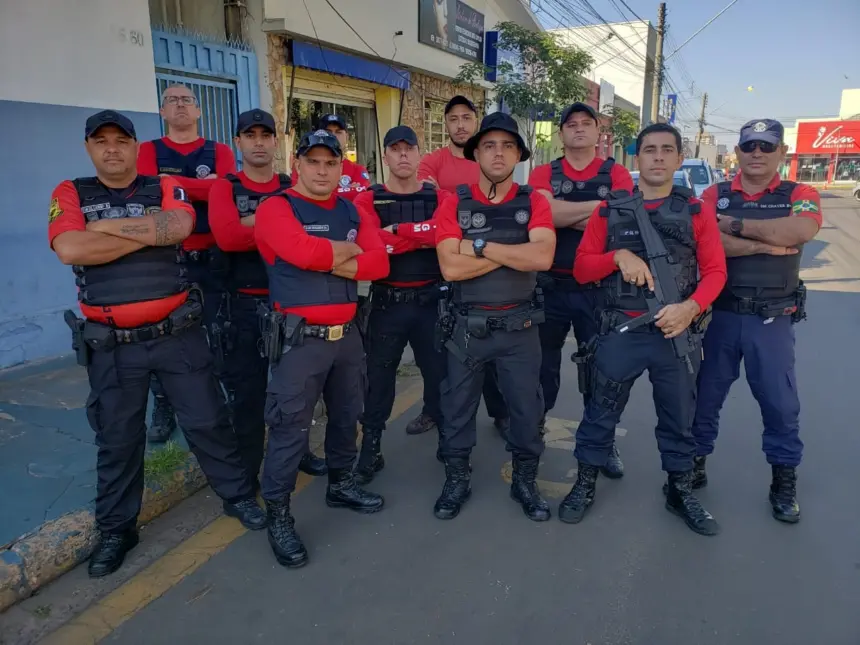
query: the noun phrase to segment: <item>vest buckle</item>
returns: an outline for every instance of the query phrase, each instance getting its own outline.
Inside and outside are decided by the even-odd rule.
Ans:
[[[342,324],[340,325],[328,326],[326,330],[325,341],[337,341],[343,338],[344,334],[344,325]]]

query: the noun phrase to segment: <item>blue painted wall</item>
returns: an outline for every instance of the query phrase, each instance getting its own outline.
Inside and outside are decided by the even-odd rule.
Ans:
[[[48,211],[51,192],[61,180],[93,175],[93,169],[82,142],[85,118],[102,108],[84,108],[0,100],[0,139],[2,146],[0,157],[0,214],[3,230],[0,240],[0,369],[23,362],[71,352],[70,332],[62,321],[62,310],[76,308],[76,291],[71,269],[61,264],[47,244]],[[157,113],[125,112],[134,122],[141,141],[160,137],[160,120]]]

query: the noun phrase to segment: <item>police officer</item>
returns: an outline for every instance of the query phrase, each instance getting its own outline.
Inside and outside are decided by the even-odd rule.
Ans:
[[[691,431],[695,402],[695,371],[701,356],[697,335],[688,336],[691,325],[709,306],[725,283],[725,262],[712,209],[705,207],[685,188],[673,186],[673,174],[682,163],[682,139],[677,130],[667,124],[654,124],[641,131],[635,143],[641,182],[632,199],[627,192],[612,193],[607,204],[590,218],[575,261],[574,276],[582,283],[601,281],[604,308],[592,370],[592,392],[582,421],[577,429],[575,455],[579,463],[577,481],[558,509],[561,521],[578,524],[593,502],[598,471],[610,453],[616,427],[626,405],[633,383],[647,368],[652,385],[657,417],[656,435],[664,470],[668,473],[667,508],[684,519],[691,530],[704,535],[717,535],[720,526],[691,493],[695,444]],[[656,304],[660,310],[649,316],[649,302],[660,274],[652,275],[645,255],[663,250],[647,248],[634,211],[638,210],[653,228],[646,233],[666,247],[671,258],[672,276],[658,283],[666,290],[677,288],[682,301]],[[674,344],[687,340],[686,350],[679,353]]]
[[[577,248],[590,217],[601,201],[613,190],[634,191],[630,173],[611,158],[603,160],[596,157],[596,147],[600,134],[599,119],[596,111],[586,103],[575,102],[564,110],[559,121],[559,136],[563,144],[564,156],[534,169],[528,183],[550,200],[557,237],[556,251],[551,271],[540,274],[539,282],[544,292],[547,320],[539,327],[542,353],[541,380],[546,415],[554,407],[560,387],[562,350],[572,326],[577,343],[582,347],[597,334],[597,289],[594,284],[581,285],[573,278],[572,271]],[[605,476],[616,479],[623,476],[623,464],[613,441],[609,459],[602,469]],[[582,395],[587,406],[587,390]]]
[[[512,175],[517,163],[531,156],[512,116],[497,112],[484,118],[478,131],[465,145],[464,155],[477,161],[482,172],[477,184],[457,187],[457,195],[445,200],[437,215],[437,253],[444,278],[453,283],[450,313],[442,317],[441,328],[447,332],[448,372],[442,387],[443,428],[440,451],[445,463],[446,481],[434,509],[437,519],[455,518],[471,492],[469,455],[476,442],[476,419],[486,362],[495,361],[500,387],[510,410],[511,422],[506,444],[513,457],[512,498],[521,504],[524,512],[532,521],[547,521],[551,512],[536,487],[538,462],[543,446],[538,426],[543,407],[539,381],[540,350],[537,326],[543,319],[542,305],[536,291],[536,272],[550,268],[556,240],[547,198],[513,182]]]
[[[229,307],[222,307],[216,329],[225,353],[223,380],[232,397],[233,424],[246,465],[256,482],[263,458],[265,435],[263,412],[268,374],[268,361],[260,354],[261,334],[257,308],[268,300],[268,278],[265,266],[257,250],[254,229],[256,208],[266,197],[282,192],[291,186],[288,176],[275,173],[273,164],[277,141],[275,120],[270,113],[256,109],[240,114],[237,121],[235,144],[243,158],[243,171],[214,181],[210,194],[209,213],[211,230],[220,249],[225,252],[229,269],[226,286],[229,294]],[[319,476],[327,473],[324,460],[308,452],[300,463],[300,471]]]
[[[338,195],[352,201],[370,187],[370,178],[367,168],[344,157],[342,164],[342,174],[338,180],[337,191]],[[349,137],[345,118],[335,114],[328,114],[321,117],[316,124],[316,128],[328,131],[336,137],[343,151],[348,147]],[[298,166],[294,166],[292,176],[293,184],[297,181]]]
[[[388,256],[375,227],[362,221],[354,205],[334,192],[342,172],[342,150],[337,139],[325,129],[303,136],[297,151],[298,183],[283,194],[268,198],[258,209],[255,235],[269,275],[269,302],[274,312],[268,316],[267,347],[274,364],[265,407],[269,436],[261,486],[270,521],[269,540],[278,563],[291,568],[306,564],[308,554],[294,527],[289,498],[295,487],[299,465],[308,448],[309,431],[316,402],[321,394],[328,410],[325,445],[329,479],[326,504],[369,514],[383,509],[383,497],[358,488],[352,470],[356,455],[357,423],[363,404],[365,373],[362,340],[355,323],[358,280],[378,280],[389,273]],[[282,337],[283,343],[272,343],[272,338]]]
[[[134,126],[128,118],[114,111],[102,111],[90,117],[85,124],[85,144],[97,176],[62,182],[53,192],[49,216],[49,242],[62,263],[74,267],[83,321],[67,310],[66,321],[72,329],[79,364],[86,365],[92,391],[87,402],[87,415],[98,445],[97,470],[96,522],[102,538],[88,564],[91,578],[111,574],[121,566],[126,553],[138,543],[136,527],[144,485],[145,415],[151,373],[156,374],[173,402],[189,444],[228,515],[236,517],[249,529],[263,529],[266,517],[256,503],[250,479],[239,454],[222,395],[213,377],[211,356],[201,324],[200,296],[187,288],[180,245],[194,227],[194,211],[174,179],[138,175],[135,168],[138,146]]]
[[[204,326],[208,331],[216,320],[217,313],[222,305],[224,268],[221,255],[213,252],[215,244],[209,225],[208,214],[209,193],[213,180],[236,172],[235,158],[229,146],[199,137],[198,126],[201,112],[197,98],[191,89],[183,84],[169,85],[162,93],[160,113],[167,127],[167,134],[162,138],[141,144],[137,166],[138,172],[144,175],[174,175],[189,197],[196,213],[195,228],[183,243],[189,279],[200,287],[204,301]],[[176,428],[175,414],[159,382],[153,376],[152,387],[154,403],[148,437],[151,442],[165,442]],[[216,361],[216,371],[220,373],[220,361]]]
[[[411,346],[424,383],[424,406],[420,415],[407,424],[406,433],[417,434],[442,427],[439,388],[444,375],[445,357],[434,345],[441,275],[435,249],[435,233],[430,221],[441,198],[448,196],[431,184],[417,181],[417,170],[420,157],[417,135],[409,126],[397,126],[387,132],[384,139],[383,161],[390,171],[388,183],[373,186],[353,202],[369,220],[381,228],[380,235],[390,255],[390,273],[384,278],[373,283],[370,291],[371,305],[367,349],[368,388],[362,419],[363,435],[361,451],[356,468],[356,480],[365,484],[385,465],[380,446],[381,436],[394,403],[397,369],[407,342]],[[416,238],[422,234],[431,240],[423,243]]]
[[[693,431],[697,444],[695,488],[706,486],[705,459],[713,451],[719,425],[719,413],[733,382],[738,379],[743,358],[747,381],[760,407],[763,423],[763,449],[773,471],[769,497],[775,519],[791,523],[799,521],[800,511],[796,498],[796,468],[801,462],[803,445],[799,435],[799,402],[795,374],[795,323],[803,319],[806,290],[799,278],[800,262],[803,245],[815,237],[822,223],[819,193],[810,186],[781,180],[778,170],[786,154],[783,125],[773,119],[752,120],[742,127],[736,151],[741,172],[732,180],[706,189],[702,200],[716,207],[723,244],[727,256],[728,278],[726,286],[714,303],[713,318],[704,340],[705,361],[699,374],[698,402]]]
[[[448,145],[426,154],[422,157],[418,170],[419,181],[428,181],[444,191],[454,192],[458,186],[463,184],[472,185],[478,182],[480,175],[478,164],[464,156],[464,149],[467,142],[475,133],[478,127],[478,111],[473,102],[463,95],[455,95],[446,104],[443,112],[445,126],[449,139]],[[490,362],[485,365],[483,392],[484,401],[488,415],[493,419],[495,428],[503,438],[510,425],[509,413],[498,385],[495,365]]]

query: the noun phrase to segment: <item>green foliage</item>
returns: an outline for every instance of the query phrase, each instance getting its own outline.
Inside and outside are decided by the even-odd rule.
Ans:
[[[153,450],[145,455],[144,466],[144,474],[146,479],[152,481],[162,481],[169,478],[175,471],[185,463],[189,453],[173,440],[164,443],[164,446]]]
[[[496,68],[501,79],[495,86],[497,98],[503,100],[514,116],[534,120],[542,111],[557,111],[573,102],[584,99],[587,93],[582,78],[593,63],[592,57],[584,51],[573,46],[564,44],[557,34],[533,31],[511,22],[501,22],[495,27],[499,32],[498,48],[515,52],[518,65],[502,61]],[[473,86],[477,80],[483,79],[487,68],[481,63],[468,63],[462,65],[455,82]]]
[[[608,115],[612,117],[612,121],[610,126],[604,130],[612,135],[614,142],[626,146],[636,137],[640,129],[640,125],[638,115],[630,111],[622,109],[616,106],[612,106],[608,111]]]

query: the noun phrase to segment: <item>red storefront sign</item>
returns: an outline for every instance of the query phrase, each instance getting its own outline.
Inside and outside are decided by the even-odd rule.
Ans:
[[[847,121],[803,122],[798,124],[798,130],[796,150],[795,154],[801,155],[822,154],[860,154],[860,120]]]

